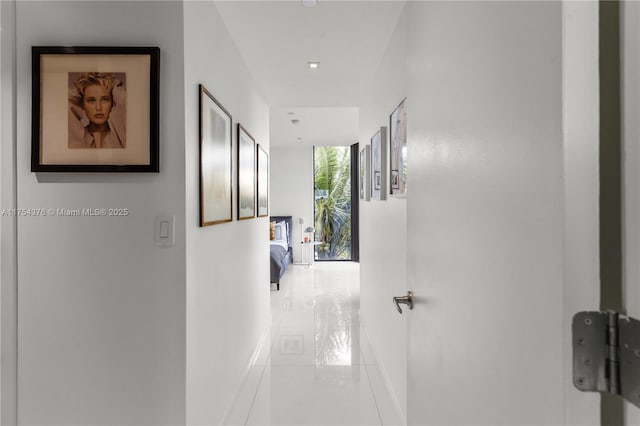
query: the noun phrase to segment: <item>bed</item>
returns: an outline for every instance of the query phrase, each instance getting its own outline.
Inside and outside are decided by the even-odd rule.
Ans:
[[[269,221],[275,222],[274,239],[270,241],[270,283],[275,283],[278,291],[280,287],[280,280],[286,269],[292,262],[293,256],[292,233],[293,225],[292,216],[271,216]]]

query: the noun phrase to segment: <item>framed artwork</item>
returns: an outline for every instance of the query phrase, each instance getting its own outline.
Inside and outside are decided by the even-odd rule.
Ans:
[[[32,133],[31,172],[159,172],[159,71],[160,51],[159,47],[51,47],[33,46],[32,51]]]
[[[238,124],[237,139],[238,137],[238,220],[255,218],[256,214],[256,145],[255,140],[244,128],[241,124]]]
[[[370,201],[371,176],[369,172],[369,169],[371,161],[371,149],[370,145],[365,145],[363,149],[360,152],[360,178],[359,182],[360,186],[360,199],[366,201]]]
[[[390,116],[389,136],[390,178],[390,194],[395,195],[405,195],[407,190],[407,149],[406,118],[405,99],[397,106]]]
[[[257,216],[260,217],[268,216],[268,181],[269,177],[268,172],[268,155],[261,145],[258,144],[257,153],[257,193],[258,207]]]
[[[233,221],[232,210],[232,117],[204,86],[200,85],[200,183],[200,226],[206,226]]]
[[[386,200],[386,172],[385,168],[386,164],[386,149],[387,127],[380,127],[380,128],[371,139],[371,198],[378,200]]]

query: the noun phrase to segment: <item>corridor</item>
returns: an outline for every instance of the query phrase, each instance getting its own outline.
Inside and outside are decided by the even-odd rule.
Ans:
[[[359,264],[350,262],[314,263],[312,268],[296,266],[289,269],[283,278],[280,291],[271,293],[272,322],[270,342],[264,342],[255,366],[249,375],[228,419],[228,424],[265,425],[394,425],[402,423],[395,409],[359,318]]]

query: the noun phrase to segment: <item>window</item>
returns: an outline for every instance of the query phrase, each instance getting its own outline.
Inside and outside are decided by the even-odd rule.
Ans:
[[[352,148],[347,146],[314,147],[314,206],[315,212],[314,217],[315,239],[320,242],[315,248],[315,260],[357,260],[356,250],[354,250],[353,225],[352,215],[353,211],[352,190],[352,155]]]

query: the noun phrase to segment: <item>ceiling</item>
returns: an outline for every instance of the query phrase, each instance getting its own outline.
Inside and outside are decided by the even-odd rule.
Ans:
[[[359,107],[342,107],[288,108],[276,107],[271,109],[270,125],[271,131],[271,146],[289,146],[302,144],[311,146],[334,145],[349,145],[358,141]],[[293,123],[292,120],[298,120],[298,123]]]
[[[281,1],[217,1],[216,5],[228,29],[258,88],[271,108],[271,146],[302,144],[323,145],[356,143],[358,138],[358,109],[367,99],[375,74],[404,6],[403,1],[342,1],[319,0],[314,7],[303,6],[301,0]],[[319,69],[311,70],[307,64],[312,61],[320,62]],[[296,126],[290,122],[293,118],[300,120]]]

